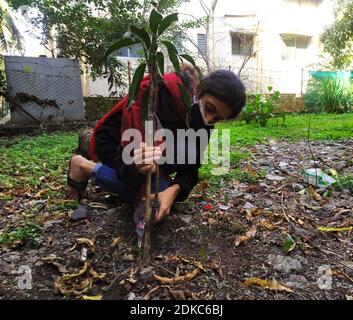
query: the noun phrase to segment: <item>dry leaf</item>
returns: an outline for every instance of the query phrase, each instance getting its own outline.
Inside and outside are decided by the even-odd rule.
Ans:
[[[42,195],[44,193],[50,190],[48,189],[45,189],[41,190],[35,194],[34,198],[40,198]]]
[[[254,285],[259,286],[265,289],[272,290],[284,291],[292,293],[294,291],[290,289],[281,284],[276,281],[267,280],[253,277],[245,280],[245,282],[243,283],[245,286],[249,286]]]
[[[169,284],[182,282],[189,281],[196,277],[200,270],[199,268],[195,268],[193,271],[183,276],[179,276],[172,278],[168,278],[159,276],[155,274],[153,274],[155,280],[157,280],[163,283],[165,283]]]
[[[82,296],[83,300],[91,300],[93,301],[102,300],[103,296],[102,295],[90,296],[84,295]]]
[[[266,229],[270,231],[274,230],[275,227],[274,224],[269,222],[270,221],[262,220],[260,223],[260,225],[264,227]]]
[[[336,232],[349,231],[353,230],[353,227],[342,228],[328,227],[319,227],[317,228],[319,231],[328,232]]]
[[[88,204],[89,207],[95,209],[103,209],[108,210],[109,208],[109,207],[101,203],[96,202],[92,202]]]
[[[249,241],[251,238],[255,237],[257,230],[257,224],[254,224],[249,231],[244,235],[237,237],[235,241],[235,246],[237,247],[242,243]]]
[[[77,238],[76,241],[80,244],[87,244],[90,248],[93,253],[95,252],[95,248],[94,243],[93,241],[87,238]]]
[[[123,241],[123,237],[119,236],[115,238],[114,238],[111,244],[111,247],[115,247]]]
[[[321,201],[322,199],[320,195],[314,190],[312,186],[309,186],[307,190],[308,190],[313,198],[317,201]]]

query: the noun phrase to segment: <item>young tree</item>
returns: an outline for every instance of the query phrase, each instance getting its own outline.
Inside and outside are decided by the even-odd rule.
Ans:
[[[159,4],[155,4],[149,17],[149,23],[141,28],[134,26],[130,26],[128,36],[112,45],[105,54],[107,58],[113,53],[122,48],[138,43],[143,47],[144,55],[145,59],[135,71],[132,82],[129,89],[128,108],[130,107],[136,98],[142,80],[146,71],[148,71],[150,78],[149,92],[147,104],[143,106],[142,115],[147,114],[147,118],[142,116],[146,131],[145,142],[147,146],[152,146],[154,142],[153,137],[155,129],[155,121],[158,98],[158,82],[163,80],[165,58],[162,49],[163,46],[168,52],[169,59],[176,71],[180,71],[180,63],[186,60],[194,66],[199,71],[192,56],[184,55],[179,55],[177,50],[173,43],[169,41],[163,40],[163,36],[171,25],[178,20],[178,16],[175,12],[164,17],[159,11],[162,0]],[[156,210],[158,209],[158,190],[159,170],[157,164],[155,197],[154,204],[151,201],[151,172],[147,173],[146,178],[146,190],[145,197],[146,201],[144,223],[143,263],[147,264],[150,260],[150,239],[151,223]],[[184,86],[179,86],[185,106],[191,105],[191,100]]]

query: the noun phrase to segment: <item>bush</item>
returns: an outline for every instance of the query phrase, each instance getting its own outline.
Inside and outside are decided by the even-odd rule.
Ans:
[[[278,102],[280,98],[280,94],[278,90],[272,93],[272,87],[268,87],[269,94],[256,94],[249,98],[244,111],[242,115],[242,119],[246,121],[246,123],[250,123],[253,121],[260,124],[263,127],[265,127],[269,119],[280,116],[284,119],[284,114],[279,112],[278,107]]]
[[[327,112],[328,113],[345,113],[351,111],[353,106],[353,96],[351,88],[352,86],[338,79],[326,78],[324,79],[312,79],[308,84],[308,88],[304,98],[305,110],[306,112],[311,113]]]

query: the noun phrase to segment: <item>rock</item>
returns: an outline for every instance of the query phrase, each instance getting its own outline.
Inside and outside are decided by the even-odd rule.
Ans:
[[[153,274],[154,268],[152,266],[148,266],[148,267],[143,268],[140,272],[141,277],[145,280],[151,278]]]
[[[272,201],[268,199],[266,199],[265,202],[265,207],[268,208],[272,206],[273,205],[273,201]]]
[[[291,274],[289,277],[289,281],[286,282],[285,285],[291,288],[297,288],[299,289],[304,287],[308,285],[309,283],[307,279],[303,276],[301,275]]]
[[[246,202],[243,207],[245,210],[249,210],[257,207],[254,206],[254,205],[249,202]]]
[[[266,179],[273,181],[282,181],[286,178],[284,177],[276,175],[268,174],[266,175]]]
[[[192,220],[193,216],[192,215],[184,214],[178,214],[178,216],[181,220],[187,224],[189,224]]]
[[[279,164],[279,166],[281,170],[284,169],[290,165],[286,162],[281,161]]]
[[[87,218],[88,214],[88,211],[86,207],[87,206],[81,205],[79,207],[72,212],[71,217],[72,220],[76,221],[78,220]]]
[[[306,259],[300,256],[296,256],[296,258],[294,258],[287,256],[277,255],[271,254],[268,256],[268,260],[269,264],[273,266],[274,270],[275,270],[287,273],[287,274],[293,271],[301,271],[303,268],[303,264],[307,263],[306,262]]]
[[[232,207],[228,205],[220,205],[219,208],[221,211],[226,211],[230,209]]]
[[[127,300],[135,300],[136,298],[136,294],[134,292],[130,292],[127,296]]]

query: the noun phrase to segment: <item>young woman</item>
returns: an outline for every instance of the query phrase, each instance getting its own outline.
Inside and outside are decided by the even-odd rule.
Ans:
[[[151,171],[153,175],[156,170],[156,163],[162,155],[163,150],[159,146],[147,147],[143,142],[133,153],[133,164],[128,165],[123,160],[123,148],[127,145],[122,142],[122,134],[125,130],[133,128],[143,129],[141,117],[141,106],[148,91],[149,77],[145,77],[141,84],[137,100],[129,110],[127,110],[127,96],[120,102],[97,123],[90,144],[90,160],[78,155],[72,156],[68,177],[68,190],[70,194],[81,197],[87,185],[88,180],[106,190],[120,195],[124,201],[134,203],[136,209],[139,205],[144,194],[144,185],[146,172]],[[159,87],[157,116],[162,127],[171,131],[176,138],[178,129],[206,129],[209,136],[215,122],[236,118],[244,107],[246,99],[244,86],[240,80],[233,72],[221,69],[213,72],[204,78],[200,85],[193,69],[185,66],[180,73],[170,73],[164,75],[164,80]],[[203,151],[198,143],[191,147],[196,148],[197,159],[196,163],[174,164],[166,164],[160,165],[160,178],[158,199],[160,203],[156,216],[156,221],[160,221],[163,217],[169,213],[174,201],[184,201],[198,181],[198,172]],[[179,87],[180,82],[184,84],[190,95],[198,97],[189,108],[183,104]],[[188,141],[181,145],[184,150],[180,150],[180,143],[175,145],[175,154],[187,153]],[[174,180],[169,177],[172,173],[176,173]]]

